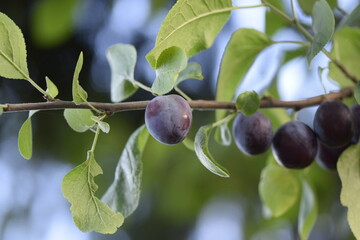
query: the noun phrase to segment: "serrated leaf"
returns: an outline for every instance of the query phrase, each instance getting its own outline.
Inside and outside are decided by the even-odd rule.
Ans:
[[[137,54],[136,50],[133,45],[123,44],[117,44],[108,48],[106,56],[111,68],[111,102],[118,102],[122,101],[126,99],[135,93],[138,88],[134,83],[135,82],[134,75],[135,67],[137,58]]]
[[[343,18],[337,26],[336,29],[336,31],[340,30],[343,27],[347,25],[349,25],[354,22],[360,19],[360,4],[352,10],[352,12],[344,17]]]
[[[30,25],[31,35],[34,42],[42,47],[51,48],[59,45],[67,40],[73,35],[74,31],[74,14],[76,13],[76,9],[80,1],[78,0],[42,0],[37,2],[32,6],[31,13]]]
[[[49,93],[51,97],[55,98],[58,94],[59,93],[58,90],[57,86],[47,77],[45,78],[46,80],[46,85],[47,87],[46,92],[48,92]]]
[[[354,96],[358,104],[360,104],[360,83],[357,83],[354,91]]]
[[[26,120],[22,125],[19,131],[18,138],[18,146],[20,154],[26,159],[30,159],[32,155],[32,128],[31,119],[30,117],[26,119]]]
[[[25,43],[23,35],[19,28],[9,17],[2,13],[0,13],[0,76],[7,78],[14,79],[27,79],[29,74],[28,72],[27,61],[26,56],[27,56]]]
[[[309,48],[307,55],[307,59],[310,65],[312,60],[323,48],[331,39],[334,32],[335,26],[335,19],[332,11],[328,3],[324,0],[318,0],[314,5],[312,12],[312,29],[314,33],[314,38]]]
[[[299,198],[300,192],[300,185],[296,177],[292,173],[292,172],[282,167],[278,166],[274,164],[270,164],[262,170],[259,186],[259,191],[261,199],[266,208],[270,211],[270,215],[273,217],[279,217],[286,213],[296,203]]]
[[[152,86],[152,91],[157,94],[165,94],[169,92],[174,88],[175,84],[180,72],[186,68],[187,62],[187,58],[185,52],[181,48],[175,47],[170,47],[162,52],[157,62],[156,69],[156,78]]]
[[[91,118],[94,116],[90,109],[65,109],[64,112],[64,116],[68,124],[74,131],[79,132],[84,132],[88,130],[94,126],[95,124],[94,120]]]
[[[218,78],[216,94],[216,101],[232,101],[234,98],[236,90],[238,86],[252,65],[258,55],[263,49],[272,44],[272,42],[265,34],[253,29],[248,29],[244,28],[234,32],[227,46],[221,62],[220,72]],[[221,110],[216,112],[216,120],[222,119],[225,115],[227,111]]]
[[[298,230],[300,237],[301,240],[307,240],[314,225],[317,217],[318,211],[318,206],[317,201],[315,197],[314,192],[309,184],[304,180],[302,183],[302,194],[298,219]]]
[[[72,90],[73,102],[78,105],[87,101],[88,94],[87,93],[80,85],[79,82],[79,75],[83,65],[83,53],[81,52],[78,59],[74,73],[73,79]]]
[[[130,137],[123,151],[116,167],[114,180],[102,198],[102,200],[106,203],[115,211],[121,212],[125,218],[127,217],[137,208],[140,196],[142,172],[142,164],[141,157],[149,135],[147,128],[143,125],[136,130]]]
[[[212,125],[205,125],[207,126],[202,126],[198,131],[195,137],[194,148],[195,148],[195,152],[197,156],[200,161],[208,170],[217,175],[223,177],[229,177],[229,175],[228,170],[223,167],[218,163],[214,160],[210,152],[209,153],[208,145],[209,137],[212,129],[213,129]]]
[[[174,85],[177,85],[184,81],[184,80],[191,79],[196,79],[203,80],[204,77],[202,75],[202,69],[201,65],[195,62],[192,62],[188,63],[185,69],[181,71],[176,81],[176,84]]]
[[[360,240],[360,204],[359,200],[360,186],[360,144],[352,146],[343,152],[338,161],[337,165],[337,169],[341,180],[342,186],[340,198],[342,205],[348,208],[348,222],[350,226],[351,230],[356,238]]]
[[[249,92],[251,91],[247,91],[242,93],[237,97],[236,102],[236,108],[241,111],[244,115],[248,116],[254,114],[258,109],[260,105],[260,99],[258,95],[255,91]]]
[[[344,68],[348,71],[348,73],[354,76],[358,79],[360,79],[359,63],[360,55],[360,29],[358,28],[344,27],[334,35],[333,42],[333,46],[331,51],[331,55],[341,63]],[[330,62],[329,67],[329,77],[338,82],[341,87],[349,86],[353,86],[353,82],[346,77],[338,68],[334,63]]]
[[[79,229],[84,232],[94,231],[105,234],[111,234],[116,232],[118,227],[119,227],[123,224],[124,218],[121,213],[112,211],[111,208],[101,201],[95,196],[95,192],[97,191],[98,187],[94,180],[96,176],[103,173],[101,168],[95,160],[93,152],[89,151],[86,161],[69,172],[64,178],[62,182],[62,191],[64,196],[71,204],[71,209],[74,222]]]
[[[93,116],[91,116],[91,119],[98,124],[99,127],[101,131],[105,133],[109,133],[110,129],[110,125],[107,123],[99,119],[99,117]]]
[[[164,20],[159,31],[154,48],[148,53],[146,57],[151,66],[155,68],[159,57],[162,52],[169,47],[176,46],[184,50],[188,59],[199,52],[208,48],[211,46],[215,38],[229,18],[232,5],[232,0],[224,0],[220,1],[216,0],[179,0],[172,8]]]
[[[232,141],[232,137],[231,132],[228,126],[228,122],[222,124],[216,128],[214,136],[215,140],[220,144],[224,146],[228,146],[230,145]]]
[[[312,12],[314,5],[318,0],[298,0],[300,6],[306,14],[310,15]],[[337,6],[337,0],[327,0],[327,2],[329,5],[331,9],[332,9]]]

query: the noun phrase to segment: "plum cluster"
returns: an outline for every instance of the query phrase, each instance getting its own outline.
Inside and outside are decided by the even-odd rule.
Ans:
[[[319,165],[328,169],[336,169],[337,160],[343,151],[352,144],[359,142],[360,132],[360,105],[355,105],[350,109],[340,101],[336,100],[332,101],[325,101],[319,105],[318,109],[315,114],[313,125],[313,129],[302,122],[298,121],[292,121],[281,126],[274,135],[270,121],[265,115],[258,113],[250,116],[246,116],[241,113],[235,118],[233,126],[233,134],[237,147],[244,153],[248,155],[256,155],[264,152],[272,146],[272,151],[277,162],[284,167],[298,169],[302,169],[309,166],[315,158]]]
[[[343,151],[352,144],[358,142],[360,137],[360,105],[355,105],[350,109],[340,101],[336,100],[332,101],[325,101],[320,104],[315,114],[312,129],[301,121],[291,121],[283,125],[274,134],[271,122],[267,116],[259,112],[249,116],[239,113],[236,117],[233,124],[233,137],[238,148],[244,153],[250,156],[260,154],[266,152],[272,145],[272,151],[277,162],[284,167],[298,169],[302,169],[308,166],[316,159],[320,166],[330,169],[336,169],[337,160]],[[184,140],[191,126],[192,120],[192,112],[191,108],[185,99],[177,95],[157,96],[150,101],[145,110],[145,123],[150,133],[155,139],[164,144],[176,144]]]

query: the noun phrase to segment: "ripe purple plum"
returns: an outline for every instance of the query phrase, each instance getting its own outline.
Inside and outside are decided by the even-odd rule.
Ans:
[[[336,170],[337,163],[338,159],[344,150],[348,148],[350,144],[340,147],[336,148],[332,148],[325,145],[319,141],[318,142],[318,150],[316,158],[316,161],[319,165],[320,166],[325,169]]]
[[[191,126],[192,120],[192,113],[191,108],[185,99],[177,95],[168,95],[164,96],[158,96],[152,99],[148,104],[145,111],[145,123],[150,133],[155,139],[164,144],[172,145],[181,142],[186,136]]]
[[[349,108],[344,104],[341,101],[336,100],[332,101],[326,101],[322,102],[316,111],[313,124],[315,133],[321,142],[326,145],[330,147],[341,147],[346,145],[352,140],[354,132],[353,119],[352,114]]]
[[[308,166],[312,163],[315,158],[317,151],[317,139],[315,134],[312,129],[302,122],[298,121],[292,121],[285,124],[278,129],[274,136],[273,141],[273,150],[274,156],[277,162],[281,165],[287,168],[302,169]]]
[[[248,155],[255,155],[260,154],[264,152],[271,146],[273,135],[272,125],[270,121],[264,114],[258,112],[250,116],[246,116],[242,113],[238,114],[234,121],[233,126],[233,134],[237,147],[244,153]]]

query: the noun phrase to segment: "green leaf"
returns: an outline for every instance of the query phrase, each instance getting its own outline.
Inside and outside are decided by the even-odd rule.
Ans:
[[[80,86],[79,81],[79,75],[83,65],[83,53],[81,52],[78,59],[75,70],[73,78],[72,91],[73,98],[73,102],[78,105],[79,104],[86,102],[87,100],[88,95],[86,91]]]
[[[111,102],[118,102],[122,101],[126,99],[135,93],[138,88],[135,84],[134,74],[137,57],[137,53],[135,48],[131,45],[125,44],[117,44],[110,47],[107,51],[107,59],[110,65],[111,71]]]
[[[174,46],[181,48],[186,52],[187,58],[190,58],[199,52],[208,48],[211,46],[215,38],[229,18],[232,7],[232,0],[224,0],[220,1],[216,0],[178,0],[169,12],[162,24],[158,34],[154,48],[148,53],[146,57],[151,66],[154,68],[158,65],[157,62],[160,55],[167,48]]]
[[[46,84],[47,88],[46,92],[48,92],[49,93],[51,97],[55,98],[58,94],[59,93],[58,90],[57,86],[47,77],[46,78]]]
[[[236,31],[232,36],[227,46],[221,63],[220,72],[218,77],[216,97],[216,101],[232,101],[234,98],[236,89],[252,65],[258,55],[261,51],[272,43],[272,42],[265,34],[253,29],[248,29],[244,28]],[[222,110],[216,112],[216,120],[222,119],[227,111]]]
[[[110,125],[107,123],[101,120],[100,119],[99,117],[95,116],[91,116],[91,119],[98,124],[99,127],[101,131],[105,133],[109,133],[110,129]]]
[[[299,197],[300,193],[300,185],[296,177],[292,173],[292,172],[282,167],[278,166],[274,164],[270,164],[262,170],[261,177],[259,185],[259,191],[261,199],[263,203],[270,212],[272,217],[279,217],[286,213],[290,208],[294,206]]]
[[[355,8],[354,8],[352,12],[350,14],[345,16],[336,27],[336,31],[340,30],[343,27],[347,25],[349,25],[356,21],[360,19],[360,4]]]
[[[260,99],[258,94],[254,91],[250,92],[251,91],[245,91],[238,96],[236,100],[236,107],[239,111],[240,109],[244,115],[248,116],[254,114],[258,109],[260,105]]]
[[[333,13],[328,3],[324,0],[318,0],[314,5],[312,12],[312,19],[313,17],[312,25],[312,29],[314,33],[314,39],[311,44],[309,48],[307,55],[307,59],[310,65],[312,60],[323,48],[329,41],[331,39],[334,32],[335,25],[335,21]]]
[[[74,16],[76,8],[79,2],[78,0],[41,0],[43,1],[38,1],[34,4],[32,9],[30,27],[31,32],[34,42],[42,47],[46,47],[49,48],[54,47],[64,42],[69,39],[72,35],[74,30]]]
[[[302,195],[300,205],[298,224],[298,230],[301,240],[307,240],[315,223],[317,216],[318,212],[318,208],[317,201],[315,197],[314,193],[310,185],[305,181],[303,181],[302,184]]]
[[[181,48],[175,47],[170,47],[162,52],[157,62],[156,69],[156,78],[152,86],[152,90],[153,92],[161,95],[170,92],[174,88],[176,81],[179,77],[179,73],[185,69],[187,64],[187,58],[185,52]]]
[[[147,128],[143,125],[136,130],[130,137],[123,151],[116,167],[114,180],[102,198],[102,200],[106,203],[115,211],[121,212],[125,218],[129,216],[137,208],[140,196],[141,187],[142,169],[143,168],[141,158],[143,152],[149,135]]]
[[[185,147],[191,151],[195,151],[194,145],[194,141],[192,140],[188,137],[186,137],[182,142]]]
[[[359,63],[360,55],[360,29],[358,28],[344,27],[339,31],[335,33],[333,40],[333,46],[331,51],[331,55],[340,62],[345,69],[352,75],[359,79],[360,79]],[[341,87],[349,86],[353,86],[353,82],[346,77],[338,68],[334,63],[330,62],[329,67],[329,77],[338,82]]]
[[[95,124],[94,120],[91,118],[94,116],[90,109],[65,109],[64,112],[64,116],[68,124],[74,131],[79,132],[84,132],[93,127]]]
[[[231,144],[232,140],[232,135],[230,130],[228,126],[228,122],[227,122],[223,124],[222,124],[215,129],[215,133],[214,136],[216,141],[220,144],[224,146],[228,146]]]
[[[62,184],[62,191],[64,196],[71,204],[71,209],[74,222],[79,229],[84,232],[94,231],[105,234],[111,234],[116,232],[118,227],[119,227],[123,224],[124,218],[121,213],[112,211],[110,207],[96,197],[95,194],[98,188],[94,180],[97,175],[102,174],[102,170],[95,160],[93,152],[89,151],[86,161],[69,172],[64,178]]]
[[[348,222],[350,226],[351,230],[356,238],[360,240],[360,204],[359,200],[360,186],[360,144],[349,147],[349,148],[343,152],[338,161],[337,166],[338,172],[341,180],[342,186],[340,198],[342,205],[348,208]]]
[[[195,137],[195,141],[194,145],[196,154],[201,163],[210,171],[215,174],[222,177],[229,177],[229,174],[227,170],[216,162],[211,155],[209,151],[208,146],[209,136],[213,127],[212,127],[211,123],[210,125],[202,126],[198,131]]]
[[[310,15],[312,12],[314,4],[319,0],[298,0],[299,3],[301,8],[303,9],[306,14]],[[327,2],[329,5],[331,9],[332,9],[337,6],[337,0],[327,0]]]
[[[32,129],[31,118],[29,117],[23,124],[20,129],[18,136],[18,147],[21,155],[26,159],[30,159],[32,155]]]
[[[188,63],[185,69],[181,71],[176,81],[176,84],[174,85],[177,85],[184,81],[184,80],[191,79],[196,79],[203,80],[202,71],[201,65],[195,62],[192,62]]]
[[[358,104],[360,104],[360,83],[357,83],[354,91],[354,96]]]
[[[0,76],[2,77],[14,79],[27,79],[29,74],[28,72],[26,56],[27,56],[25,43],[23,35],[19,28],[9,17],[2,13],[0,13]]]
[[[266,31],[265,31],[268,36],[272,36],[274,34],[280,29],[288,25],[289,25],[289,23],[285,21],[284,20],[284,19],[273,11],[266,11],[266,15],[265,26]],[[271,3],[273,6],[280,10],[284,12],[285,10],[283,5],[284,5],[282,0],[272,0]]]

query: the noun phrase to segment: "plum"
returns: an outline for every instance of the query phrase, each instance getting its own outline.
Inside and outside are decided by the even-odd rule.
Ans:
[[[233,126],[233,135],[236,144],[239,149],[244,153],[248,155],[255,155],[260,154],[266,151],[271,145],[273,134],[272,125],[270,121],[264,114],[258,112],[250,116],[246,116],[242,113],[238,114],[234,121]]]
[[[164,144],[172,145],[181,142],[186,136],[191,126],[192,120],[192,113],[191,108],[186,100],[180,96],[176,95],[167,95],[165,96],[158,96],[152,99],[148,104],[145,111],[145,123],[150,133],[155,139]]]
[[[318,150],[316,158],[316,163],[317,161],[318,165],[325,169],[335,170],[336,168],[338,159],[344,150],[348,148],[350,144],[344,145],[346,146],[332,148],[325,145],[319,141],[318,142]]]
[[[344,104],[341,101],[335,100],[331,101],[326,101],[322,102],[316,111],[313,123],[315,133],[321,142],[326,145],[330,147],[341,147],[346,145],[352,140],[354,132],[353,119],[352,114],[349,108]]]
[[[315,158],[317,151],[317,139],[315,134],[312,129],[302,122],[298,121],[292,121],[285,124],[278,129],[274,136],[273,141],[273,150],[274,156],[277,162],[281,165],[287,168],[302,169],[308,166],[312,163]]]

